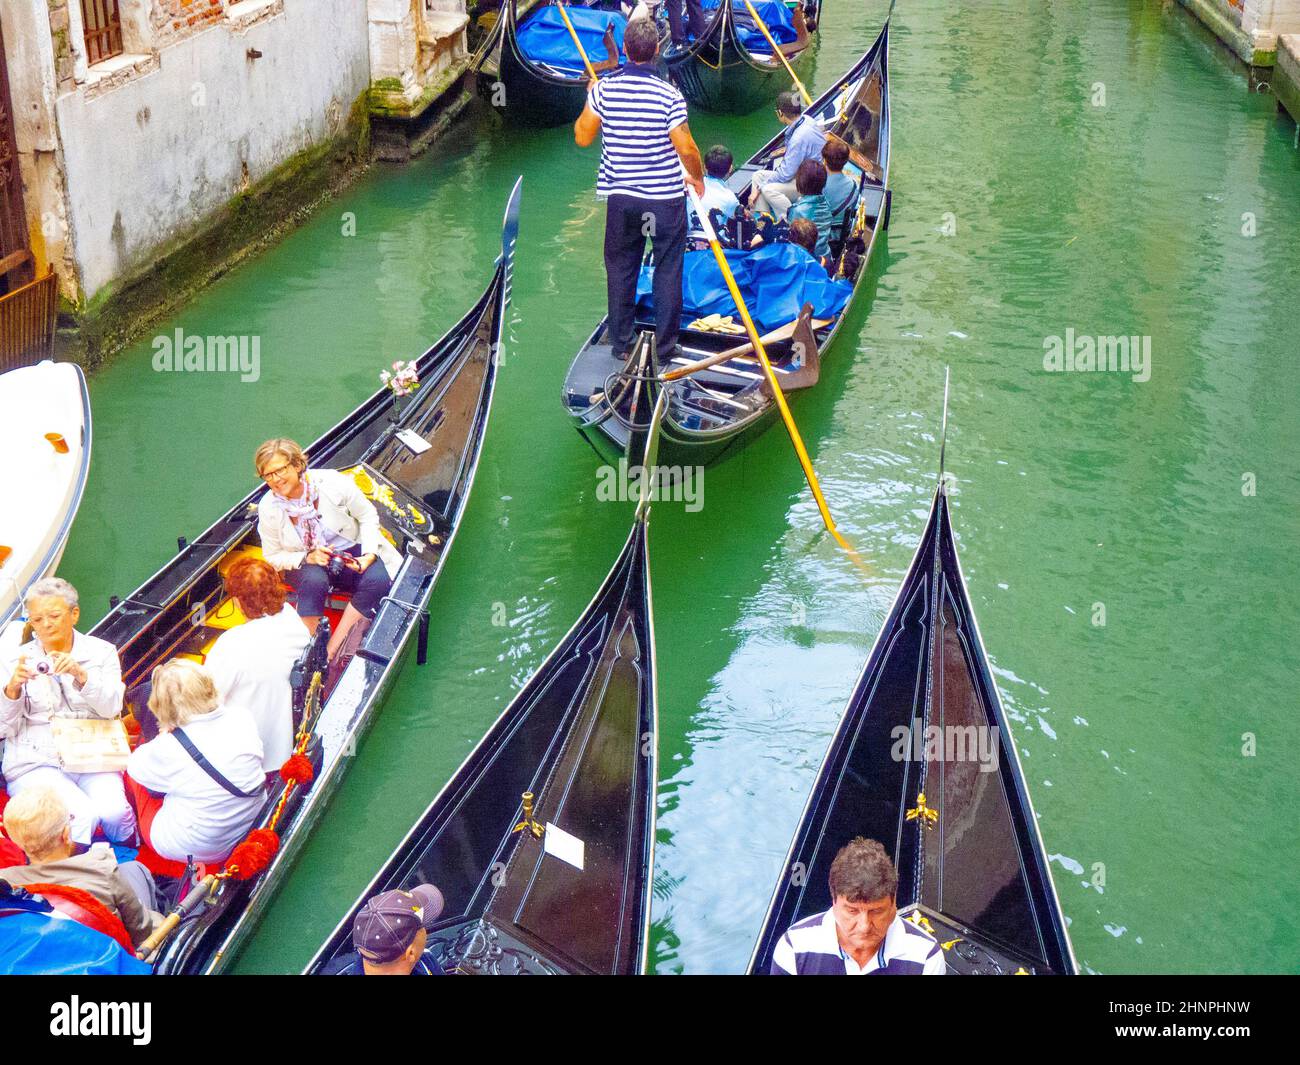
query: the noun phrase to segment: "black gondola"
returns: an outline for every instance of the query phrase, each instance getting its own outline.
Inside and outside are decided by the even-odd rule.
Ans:
[[[713,112],[743,115],[773,101],[779,92],[792,88],[788,72],[763,39],[764,49],[748,50],[741,37],[740,26],[752,33],[760,33],[742,0],[723,0],[713,12],[707,32],[684,48],[663,44],[661,56],[664,69],[691,105]],[[794,73],[799,74],[814,50],[820,18],[821,0],[805,0],[796,11],[805,21],[798,41],[782,47]]]
[[[653,628],[647,542],[648,500],[642,498],[632,530],[614,567],[579,620],[533,675],[442,790],[304,971],[311,974],[352,949],[351,927],[362,903],[381,891],[433,882],[442,890],[447,908],[427,942],[445,971],[473,975],[576,974],[633,974],[645,971],[651,902],[656,786],[656,699]]]
[[[574,122],[583,110],[587,93],[587,77],[578,64],[572,68],[551,66],[525,55],[518,38],[520,28],[550,4],[537,4],[520,16],[517,10],[518,0],[507,0],[502,5],[498,23],[471,62],[479,94],[509,122],[520,125],[549,127]],[[593,0],[581,6],[622,15],[619,0]],[[593,54],[588,57],[596,65],[607,59],[607,55]]]
[[[292,789],[276,827],[281,845],[268,866],[253,879],[224,878],[152,956],[155,973],[214,973],[228,963],[270,900],[347,767],[350,755],[393,682],[418,625],[423,634],[429,600],[464,512],[480,456],[499,367],[499,345],[510,292],[522,181],[515,184],[506,209],[501,249],[491,281],[472,309],[416,362],[421,387],[398,415],[387,390],[377,392],[307,448],[313,464],[345,470],[377,505],[384,531],[405,554],[399,572],[357,651],[320,701],[322,670],[307,657],[294,704],[304,719],[296,722],[316,773],[310,785]],[[254,490],[126,599],[120,601],[91,632],[118,647],[128,688],[148,679],[154,666],[180,653],[200,659],[217,634],[224,601],[221,572],[229,560],[258,548],[257,502],[265,489]],[[281,785],[269,795],[257,826],[266,826],[288,785]],[[401,438],[431,445],[420,452]]]
[[[889,218],[890,106],[888,79],[888,19],[870,49],[840,80],[817,99],[807,110],[876,167],[879,177],[863,176],[856,203],[846,212],[846,232],[832,243],[832,254],[845,278],[854,285],[850,301],[832,321],[808,320],[781,339],[764,343],[785,392],[813,386],[818,378],[821,358],[834,339],[862,285],[873,250]],[[715,461],[767,428],[778,414],[758,363],[751,357],[740,357],[668,384],[669,401],[661,432],[662,459],[667,465],[703,465]],[[609,461],[635,452],[636,420],[630,416],[639,391],[634,385],[652,368],[639,361],[636,353],[626,361],[616,357],[607,339],[607,319],[603,318],[570,365],[561,400],[581,434]],[[671,366],[653,366],[655,373],[721,353],[745,341],[745,337],[682,328],[679,355]],[[785,143],[779,134],[734,173],[727,183],[745,203],[754,172],[768,167],[774,151]],[[638,321],[638,330],[653,330],[651,321]]]
[[[748,968],[751,973],[767,974],[778,940],[791,925],[830,907],[828,871],[837,849],[857,835],[878,840],[891,852],[899,873],[898,906],[904,917],[931,931],[944,947],[949,971],[958,974],[1074,974],[1076,965],[1021,768],[967,594],[950,522],[948,493],[941,477],[920,545],[836,731],[797,830]],[[993,771],[955,742],[976,743],[982,733],[997,757]]]

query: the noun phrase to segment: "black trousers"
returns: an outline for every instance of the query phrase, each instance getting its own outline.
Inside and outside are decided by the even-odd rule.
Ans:
[[[703,11],[701,0],[684,0],[687,18],[687,27],[682,26],[682,14],[683,0],[667,0],[667,11],[672,41],[677,44],[685,44],[687,29],[697,39],[703,35],[709,24],[709,19]]]
[[[682,309],[682,271],[687,229],[685,196],[672,200],[650,200],[623,194],[614,194],[608,198],[604,247],[608,304],[608,336],[615,355],[630,351],[633,341],[637,281],[647,236],[651,239],[654,257],[653,289],[656,314],[656,338],[658,355],[663,358],[677,345]]]

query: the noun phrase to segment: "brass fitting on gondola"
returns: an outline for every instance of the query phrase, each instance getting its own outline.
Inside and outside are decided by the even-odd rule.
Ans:
[[[544,826],[533,818],[533,807],[534,795],[530,791],[522,794],[523,820],[512,829],[512,833],[522,831],[526,829],[530,831],[535,838],[541,839],[544,834]]]
[[[906,821],[919,820],[923,827],[927,829],[937,822],[939,815],[938,810],[927,805],[925,795],[922,791],[918,796],[918,806],[906,811]]]

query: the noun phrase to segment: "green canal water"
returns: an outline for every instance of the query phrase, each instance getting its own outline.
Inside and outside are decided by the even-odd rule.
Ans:
[[[659,504],[650,525],[661,701],[659,820],[652,957],[656,973],[742,971],[824,748],[922,531],[935,476],[944,366],[953,368],[948,464],[957,481],[953,515],[970,592],[1007,707],[1079,961],[1094,972],[1296,970],[1300,944],[1295,888],[1297,548],[1297,295],[1300,291],[1300,157],[1293,128],[1177,5],[1136,0],[1079,3],[901,0],[893,40],[893,224],[816,392],[799,397],[795,410],[839,525],[870,562],[865,582],[828,539],[780,428],[706,476],[703,509]],[[430,663],[407,668],[286,886],[237,965],[241,972],[298,971],[517,688],[580,613],[618,551],[632,516],[630,504],[596,502],[596,457],[568,425],[557,403],[566,366],[603,306],[602,211],[593,198],[595,154],[576,151],[566,130],[507,130],[476,114],[410,167],[382,167],[261,258],[223,279],[157,332],[260,336],[258,381],[154,372],[146,341],[94,376],[95,465],[62,572],[80,586],[91,621],[252,486],[251,451],[271,434],[311,440],[376,386],[379,368],[423,349],[465,310],[489,276],[504,198],[518,173],[526,180],[505,366],[473,500],[433,602]],[[1149,336],[1151,374],[1045,372],[1045,338],[1075,336]],[[872,42],[885,5],[829,0],[811,87],[826,86]],[[699,143],[727,142],[741,159],[771,134],[765,113],[742,119],[692,116]]]

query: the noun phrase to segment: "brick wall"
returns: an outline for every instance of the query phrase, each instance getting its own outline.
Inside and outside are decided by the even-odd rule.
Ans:
[[[150,15],[150,20],[154,35],[154,47],[161,47],[191,35],[220,21],[224,16],[224,0],[153,0]]]

